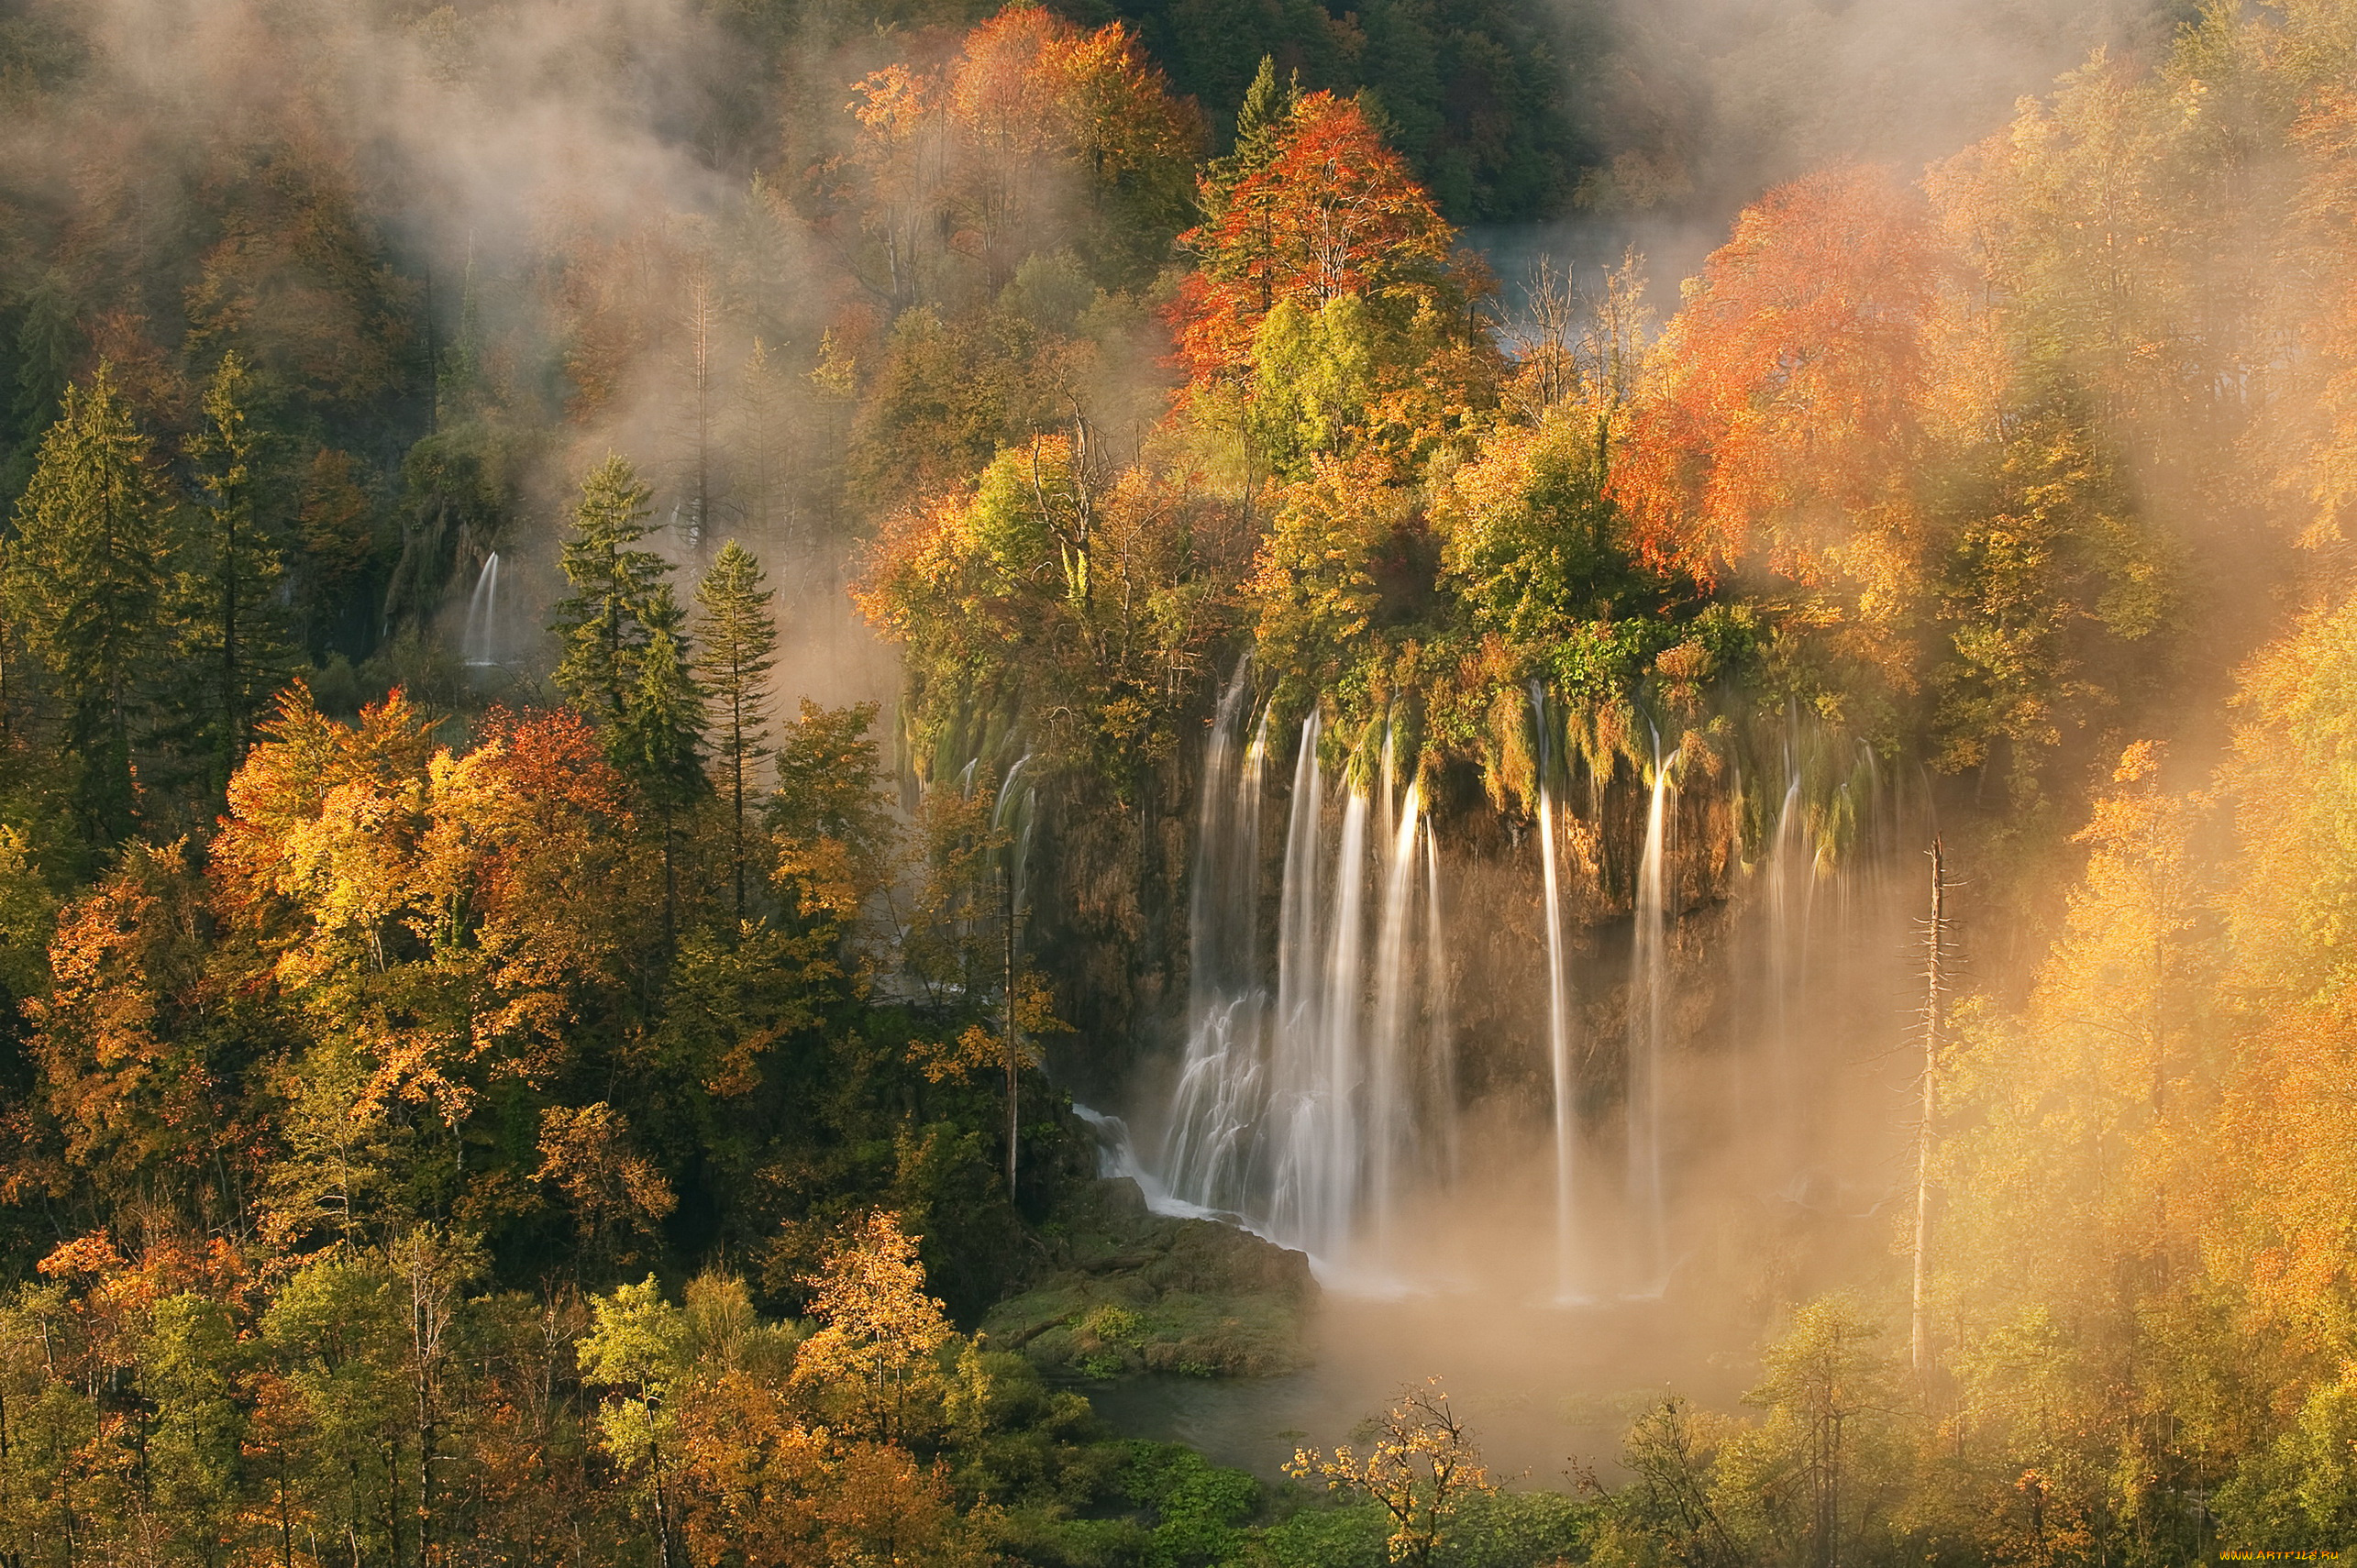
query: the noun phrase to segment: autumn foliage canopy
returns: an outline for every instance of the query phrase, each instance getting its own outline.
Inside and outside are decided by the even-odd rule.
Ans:
[[[1646,558],[1711,581],[1762,569],[1811,585],[1841,574],[1876,579],[1912,564],[1914,529],[1906,486],[1919,450],[1916,427],[1929,325],[1941,276],[1936,237],[1921,202],[1880,169],[1851,168],[1817,174],[1775,190],[1743,213],[1731,241],[1711,254],[1658,351],[1658,378],[1636,405],[1611,489],[1630,514],[1633,545]]]
[[[1180,363],[1198,382],[1234,373],[1248,361],[1256,331],[1274,305],[1288,301],[1314,311],[1344,295],[1359,295],[1396,320],[1463,309],[1464,283],[1450,271],[1455,234],[1401,159],[1373,128],[1359,103],[1319,92],[1295,105],[1266,165],[1246,174],[1227,195],[1218,216],[1179,237],[1201,260],[1184,281],[1172,312]]]

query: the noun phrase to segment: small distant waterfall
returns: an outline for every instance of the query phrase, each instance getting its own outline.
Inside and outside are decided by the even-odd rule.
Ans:
[[[1023,773],[1034,758],[1027,752],[1010,767],[998,790],[992,810],[992,832],[1006,839],[1008,918],[1014,922],[1014,944],[1020,947],[1021,923],[1028,905],[1030,856],[1035,820],[1036,790],[1023,780]]]
[[[493,550],[485,559],[470,599],[461,643],[461,660],[468,668],[490,668],[499,666],[504,650],[499,635],[498,595],[501,557]]]

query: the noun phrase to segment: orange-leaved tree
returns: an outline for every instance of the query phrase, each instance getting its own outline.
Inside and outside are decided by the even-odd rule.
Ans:
[[[1082,223],[1082,237],[1093,252],[1135,245],[1124,228],[1167,237],[1186,207],[1186,178],[1201,134],[1191,106],[1176,98],[1129,28],[1118,21],[1087,33],[1036,5],[1013,5],[974,28],[948,73],[946,105],[963,160],[956,203],[961,226],[954,244],[982,259],[990,283],[1002,286],[1022,254],[1040,248],[1040,221],[1067,192],[1057,188],[1074,174],[1089,212],[1111,222]]]
[[[902,1231],[896,1212],[875,1211],[855,1221],[832,1249],[819,1273],[806,1281],[811,1290],[811,1313],[823,1326],[800,1347],[791,1374],[795,1386],[812,1390],[829,1412],[835,1431],[886,1441],[897,1441],[925,1419],[927,1407],[941,1393],[940,1351],[955,1338],[941,1302],[926,1294],[926,1277],[914,1238]]]
[[[1920,444],[1918,408],[1926,374],[1924,340],[1941,282],[1941,257],[1920,203],[1877,169],[1854,167],[1818,173],[1775,190],[1740,215],[1732,240],[1712,254],[1665,334],[1651,383],[1641,394],[1612,482],[1613,496],[1630,513],[1635,547],[1651,565],[1688,571],[1706,583],[1763,569],[1812,590],[1833,590],[1848,613],[1868,624],[1891,620],[1911,591],[1922,548],[1920,518],[1909,489]]]
[[[1279,302],[1292,302],[1313,313],[1344,295],[1363,295],[1399,326],[1428,314],[1453,324],[1464,320],[1477,281],[1452,259],[1455,234],[1399,154],[1387,145],[1356,102],[1319,92],[1292,106],[1267,161],[1222,194],[1216,217],[1179,237],[1200,259],[1171,308],[1180,362],[1197,384],[1239,375],[1248,366],[1258,325]]]
[[[844,171],[875,253],[862,278],[895,311],[937,299],[938,247],[979,266],[982,282],[993,293],[1004,286],[1024,257],[1075,243],[1103,281],[1148,277],[1188,206],[1188,175],[1202,133],[1192,105],[1176,96],[1127,26],[1114,21],[1090,32],[1035,5],[1016,3],[973,27],[954,59],[935,72],[895,63],[856,83],[848,107],[858,127]]]
[[[235,1204],[227,1162],[241,1155],[239,1131],[221,1112],[220,1032],[206,1017],[219,1007],[202,954],[205,935],[201,879],[191,870],[184,842],[161,848],[134,843],[99,885],[64,911],[50,950],[50,990],[25,1000],[30,1054],[39,1064],[64,1161],[106,1198],[216,1225],[227,1223]]]
[[[432,721],[396,692],[349,726],[322,715],[297,684],[229,784],[229,811],[213,845],[214,906],[255,955],[256,996],[275,992],[309,1041],[287,1061],[291,1155],[281,1163],[264,1229],[290,1240],[324,1222],[349,1228],[382,1150],[361,1147],[413,1135],[422,1112],[451,1141],[497,1077],[509,1075],[543,1086],[614,1030],[626,1005],[623,957],[646,949],[647,922],[658,906],[647,857],[628,829],[622,786],[588,725],[573,713],[489,717],[481,742],[462,753],[434,745]]]

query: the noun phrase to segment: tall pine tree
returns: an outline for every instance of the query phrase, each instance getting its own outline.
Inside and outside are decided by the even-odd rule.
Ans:
[[[1271,163],[1280,148],[1283,132],[1302,98],[1298,70],[1280,85],[1272,57],[1265,53],[1239,109],[1234,144],[1230,153],[1211,160],[1200,183],[1199,201],[1208,222],[1216,223],[1224,214],[1236,186]]]
[[[195,532],[182,590],[186,673],[204,680],[211,696],[202,705],[202,721],[212,733],[218,784],[243,760],[252,717],[292,669],[293,657],[277,591],[284,573],[278,532],[267,525],[260,500],[262,436],[249,419],[254,382],[239,354],[226,354],[205,394],[202,424],[186,444],[201,527]]]
[[[702,763],[706,712],[692,671],[684,613],[667,580],[674,569],[658,553],[636,547],[649,532],[650,491],[625,458],[611,455],[586,478],[560,565],[574,592],[558,604],[553,630],[563,639],[564,652],[554,679],[561,690],[602,728],[606,754],[660,820],[665,876],[666,942],[677,925],[677,816],[712,790]]]
[[[648,638],[637,659],[637,679],[609,734],[609,754],[655,811],[661,823],[665,887],[665,931],[667,942],[675,931],[677,897],[676,852],[679,813],[710,793],[711,783],[702,765],[706,717],[703,699],[692,672],[682,611],[667,582],[658,586],[643,615]]]
[[[766,587],[759,561],[733,538],[726,543],[697,588],[695,671],[712,710],[721,780],[732,812],[732,875],[735,913],[741,922],[746,911],[746,800],[751,773],[766,752],[767,676],[774,665],[778,625],[769,609],[775,591]]]
[[[562,550],[561,569],[573,592],[557,604],[552,630],[562,639],[563,654],[554,677],[557,686],[592,720],[612,727],[630,707],[638,679],[640,658],[649,641],[649,609],[672,567],[657,553],[636,547],[649,531],[650,492],[625,458],[611,455],[584,480],[574,514],[574,531]]]
[[[111,845],[131,833],[136,809],[132,753],[146,687],[155,673],[179,518],[130,408],[103,361],[87,387],[68,387],[60,417],[43,438],[31,480],[19,502],[0,591],[21,646],[37,659],[66,712],[66,745],[81,769],[80,805],[85,833],[94,845]]]

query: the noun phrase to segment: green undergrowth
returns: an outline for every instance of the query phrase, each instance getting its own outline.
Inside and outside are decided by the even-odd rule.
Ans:
[[[1063,1568],[1387,1568],[1388,1519],[1380,1507],[1367,1500],[1340,1502],[1294,1485],[1267,1488],[1244,1471],[1220,1466],[1181,1445],[1131,1441],[1104,1445],[1123,1457],[1093,1518],[1010,1517],[1001,1545],[1021,1561]],[[1595,1506],[1555,1493],[1506,1492],[1466,1498],[1434,1555],[1434,1568],[1523,1568],[1585,1560],[1584,1540],[1596,1515]]]
[[[1018,1351],[1044,1372],[1103,1378],[1145,1373],[1210,1376],[1278,1375],[1306,1364],[1301,1337],[1317,1291],[1303,1257],[1232,1227],[1204,1220],[1170,1219],[1149,1214],[1133,1182],[1100,1181],[1068,1206],[1053,1229],[1057,1266],[1031,1288],[992,1308],[981,1331],[998,1348]]]

